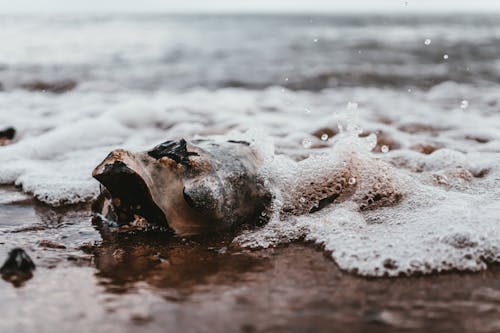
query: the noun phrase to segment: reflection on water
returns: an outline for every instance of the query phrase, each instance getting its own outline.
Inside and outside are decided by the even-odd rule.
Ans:
[[[104,240],[97,246],[93,250],[98,277],[102,278],[101,282],[109,292],[122,292],[133,287],[135,282],[141,281],[160,289],[176,289],[180,291],[191,291],[200,289],[213,284],[218,285],[231,284],[245,279],[245,273],[264,271],[267,265],[267,260],[250,251],[242,252],[237,249],[230,249],[231,235],[212,238],[188,239],[177,238],[165,233],[149,232],[151,233],[103,234]]]
[[[145,282],[153,288],[186,290],[201,287],[206,284],[229,284],[245,278],[245,273],[259,271],[265,268],[266,260],[253,252],[229,248],[233,236],[229,234],[208,238],[182,239],[165,232],[135,232],[121,233],[113,232],[101,225],[92,225],[90,213],[86,205],[54,208],[23,198],[7,205],[0,205],[0,234],[3,238],[0,242],[0,255],[3,261],[9,250],[15,247],[23,247],[35,258],[38,266],[51,269],[63,265],[91,266],[96,268],[96,275],[109,292],[125,292],[130,289],[134,289],[135,282]],[[18,192],[12,187],[3,187],[5,194],[15,198]]]
[[[500,324],[500,281],[497,267],[479,274],[448,274],[435,276],[394,279],[366,279],[342,273],[322,252],[307,246],[298,244],[258,251],[246,252],[230,247],[231,235],[200,239],[183,239],[160,233],[110,233],[106,228],[92,226],[88,212],[80,208],[52,209],[34,202],[0,205],[0,261],[4,259],[11,248],[21,246],[28,252],[37,265],[33,278],[17,289],[0,279],[0,311],[4,317],[0,324],[0,332],[65,332],[76,329],[97,332],[154,332],[177,331],[202,332],[208,331],[227,332],[277,332],[304,331],[327,332],[338,330],[398,332],[402,330],[454,332],[465,328],[470,331],[497,332]]]

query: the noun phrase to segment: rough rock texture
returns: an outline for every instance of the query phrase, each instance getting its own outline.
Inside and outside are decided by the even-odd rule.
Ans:
[[[121,225],[130,223],[142,217],[152,224],[173,229],[178,235],[189,235],[218,230],[226,230],[246,222],[260,221],[261,214],[269,205],[271,196],[256,173],[261,161],[257,153],[245,142],[230,141],[218,142],[203,140],[186,141],[182,139],[178,141],[167,141],[144,153],[132,153],[122,150],[115,150],[94,170],[93,176],[106,187],[94,208],[107,218],[116,221]]]

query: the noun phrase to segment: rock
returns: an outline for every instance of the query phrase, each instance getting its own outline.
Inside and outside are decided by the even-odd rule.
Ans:
[[[66,246],[63,245],[49,240],[41,240],[38,244],[40,247],[54,249],[66,249]]]
[[[147,152],[133,153],[122,150],[114,150],[93,172],[93,176],[105,187],[92,209],[109,220],[116,221],[122,230],[137,230],[148,226],[155,227],[169,228],[179,235],[192,235],[215,231],[226,230],[246,222],[257,222],[268,214],[262,214],[269,206],[271,195],[257,174],[257,170],[262,161],[257,151],[247,142],[242,141],[186,140],[182,139],[177,141],[166,141]]]
[[[339,132],[337,128],[329,127],[323,127],[325,128],[320,128],[311,134],[319,139],[323,140],[323,139],[325,135],[327,139],[331,138],[338,134],[338,132]]]
[[[77,82],[70,80],[63,80],[59,81],[49,82],[39,80],[35,80],[37,81],[28,82],[21,85],[22,88],[31,91],[39,91],[57,93],[64,93],[73,90],[77,86]]]
[[[208,139],[187,140],[182,139],[178,141],[167,141],[147,152],[133,153],[123,150],[113,150],[93,172],[93,176],[104,186],[99,196],[92,206],[97,221],[111,226],[112,231],[130,232],[154,229],[170,230],[181,236],[199,235],[204,233],[227,231],[244,224],[260,225],[267,222],[276,208],[272,205],[273,193],[272,185],[259,170],[263,160],[258,151],[249,143],[242,141],[228,141]],[[321,173],[302,172],[299,177],[291,177],[280,185],[281,202],[278,213],[280,217],[313,213],[349,198],[360,204],[360,210],[374,209],[378,207],[396,205],[404,194],[389,175],[389,167],[381,161],[373,160],[373,166],[381,170],[381,177],[372,177],[368,185],[358,186],[356,179],[369,176],[363,174],[362,162],[354,156],[349,155],[348,159]],[[295,170],[311,170],[316,167],[314,159],[297,162]]]
[[[14,285],[19,286],[25,281],[31,278],[33,270],[35,270],[35,265],[32,260],[29,256],[23,249],[19,248],[15,248],[9,252],[8,258],[0,269],[0,273],[5,280],[13,283]]]
[[[6,145],[10,143],[14,137],[16,133],[16,131],[13,127],[9,127],[5,129],[0,131],[0,146],[2,146]]]

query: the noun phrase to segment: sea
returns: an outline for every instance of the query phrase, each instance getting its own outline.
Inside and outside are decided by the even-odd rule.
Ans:
[[[385,178],[404,194],[396,205],[361,211],[358,201],[348,200],[317,212],[294,218],[274,216],[266,226],[234,236],[237,243],[250,248],[273,247],[301,239],[320,246],[342,270],[366,276],[395,276],[454,271],[478,271],[500,262],[500,15],[169,15],[158,14],[74,15],[0,15],[0,129],[14,127],[17,133],[11,144],[0,147],[0,183],[17,186],[16,194],[4,194],[0,201],[4,207],[27,195],[52,208],[91,202],[99,192],[99,184],[91,176],[92,170],[113,149],[144,151],[168,139],[218,136],[245,136],[269,157],[265,174],[278,191],[284,174],[302,179],[320,177],[346,156],[356,156],[357,184],[374,184],[375,179]]]

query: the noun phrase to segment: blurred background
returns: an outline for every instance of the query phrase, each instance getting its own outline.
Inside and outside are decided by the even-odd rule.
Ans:
[[[471,83],[498,82],[500,65],[497,57],[500,45],[499,3],[495,1],[403,1],[399,0],[355,1],[202,1],[190,0],[179,3],[151,0],[139,3],[132,1],[83,1],[77,2],[24,0],[14,2],[0,1],[0,81],[5,91],[22,87],[29,89],[44,88],[42,82],[55,85],[48,90],[80,89],[106,91],[126,88],[141,90],[238,87],[261,89],[275,85],[297,90],[319,90],[330,87],[347,86],[374,86],[406,89],[410,87],[428,88],[444,81]]]

